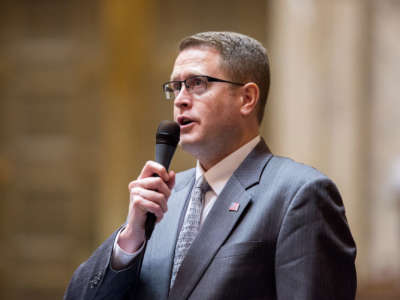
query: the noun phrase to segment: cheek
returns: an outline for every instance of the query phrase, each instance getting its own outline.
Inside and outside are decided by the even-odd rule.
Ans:
[[[204,117],[204,121],[210,126],[215,127],[217,122],[218,123],[219,123],[221,119],[222,118],[223,118],[224,111],[222,106],[214,105],[213,106],[209,106],[202,111],[203,117]]]
[[[220,122],[228,123],[233,121],[237,121],[238,115],[238,109],[235,105],[235,104],[231,102],[230,103],[222,102],[224,103],[220,103],[214,107],[212,113],[213,117],[216,121],[220,120]]]
[[[210,91],[202,101],[197,102],[197,106],[196,109],[204,124],[206,124],[206,127],[211,129],[214,128],[216,129],[228,126],[233,122],[237,123],[239,115],[239,108],[236,101],[237,99],[229,94],[225,93],[214,93]]]
[[[207,117],[205,120],[205,124],[204,128],[208,135],[213,136],[219,136],[222,132],[226,131],[226,129],[231,127],[230,125],[232,122],[232,117],[228,111],[222,107],[213,107],[213,109],[208,111],[207,112]]]

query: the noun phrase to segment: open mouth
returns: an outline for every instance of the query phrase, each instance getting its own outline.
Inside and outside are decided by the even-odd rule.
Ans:
[[[178,120],[177,119],[179,125],[182,126],[188,125],[194,122],[193,121],[193,120],[190,119],[185,117],[179,117]]]

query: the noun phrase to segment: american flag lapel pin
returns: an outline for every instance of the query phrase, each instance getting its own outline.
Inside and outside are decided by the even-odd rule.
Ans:
[[[234,211],[234,212],[238,211],[239,207],[240,206],[238,202],[232,202],[229,208],[229,211]]]

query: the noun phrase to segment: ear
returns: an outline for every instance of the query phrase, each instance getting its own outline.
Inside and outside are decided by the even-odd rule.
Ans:
[[[259,100],[259,94],[260,94],[258,85],[256,83],[250,82],[244,85],[241,89],[242,90],[241,97],[241,104],[240,113],[244,116],[248,116],[252,114],[252,113],[256,113],[256,107]]]

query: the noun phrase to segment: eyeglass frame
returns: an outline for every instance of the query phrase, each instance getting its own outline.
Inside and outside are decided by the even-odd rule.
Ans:
[[[189,91],[190,86],[188,86],[187,81],[198,77],[202,77],[207,79],[205,91],[206,91],[208,86],[207,85],[208,82],[218,82],[227,83],[240,86],[244,86],[246,84],[244,83],[239,83],[213,77],[205,75],[195,75],[183,80],[179,80],[169,81],[162,84],[162,89],[164,94],[167,101],[172,100],[174,100],[182,89],[182,82],[188,90]],[[174,91],[170,92],[166,92],[166,86],[172,83],[179,83],[180,85],[180,89],[178,90],[178,94],[173,97],[169,98],[168,99],[167,93],[171,93],[175,94]]]

